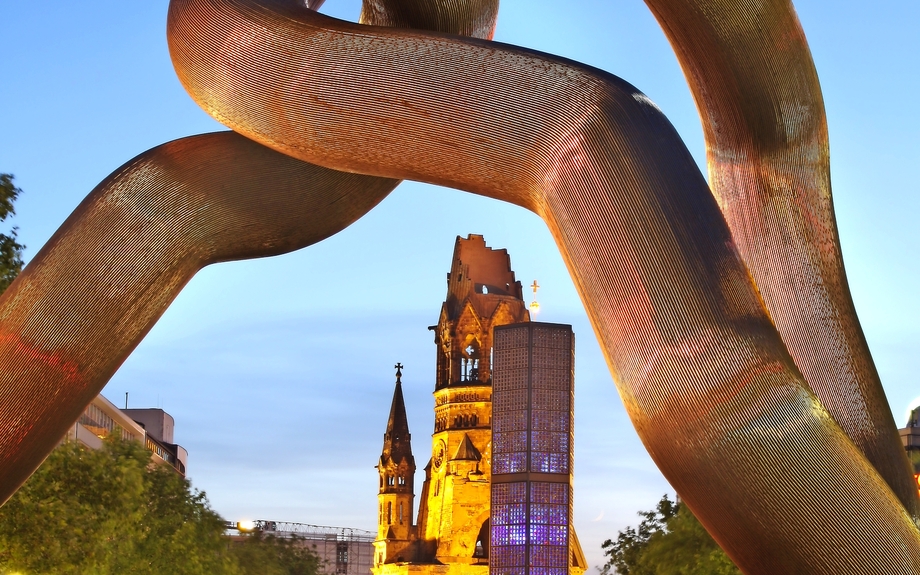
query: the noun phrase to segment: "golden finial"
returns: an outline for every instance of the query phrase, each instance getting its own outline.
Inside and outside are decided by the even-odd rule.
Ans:
[[[529,304],[530,313],[534,315],[538,313],[540,308],[539,304],[536,300],[537,289],[538,290],[540,286],[538,284],[536,279],[530,287],[533,289],[533,301]]]

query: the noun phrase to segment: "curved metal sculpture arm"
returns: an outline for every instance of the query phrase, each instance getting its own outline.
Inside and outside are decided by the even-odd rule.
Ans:
[[[313,244],[345,228],[375,206],[399,183],[393,180],[331,171],[276,153],[231,131],[194,136],[164,144],[134,158],[99,185],[81,204],[0,298],[0,459],[0,502],[5,501],[43,460],[190,279],[201,267],[220,261],[276,255]]]
[[[583,66],[520,49],[469,40],[358,26],[336,21],[283,2],[175,0],[170,5],[169,42],[177,73],[191,95],[220,121],[284,153],[338,169],[438,183],[513,202],[541,214],[558,243],[600,339],[629,414],[656,463],[746,573],[888,573],[920,571],[920,535],[896,496],[809,390],[769,318],[712,195],[672,127],[644,96],[617,78]]]
[[[755,280],[784,343],[815,394],[883,476],[912,515],[920,517],[917,487],[852,303],[845,275],[831,197],[827,131],[822,94],[804,34],[789,0],[742,3],[732,0],[646,0],[674,47],[700,111],[707,147],[710,183],[740,251]]]
[[[188,280],[203,266],[218,261],[274,255],[304,247],[340,231],[375,206],[399,181],[337,172],[294,160],[231,132],[197,136],[165,144],[138,156],[100,184],[63,225],[0,300],[0,450],[0,503],[6,500],[50,452],[68,426],[99,391]],[[454,0],[436,12],[417,10],[413,2],[376,0],[376,10],[363,18],[373,24],[410,21],[415,25],[458,34],[475,27],[474,34],[492,34],[498,0]],[[306,9],[317,9],[323,0],[300,1]]]
[[[364,24],[403,29],[416,29],[487,39],[492,38],[497,20],[499,5],[498,0],[440,0],[436,1],[402,0],[363,0],[359,22]]]

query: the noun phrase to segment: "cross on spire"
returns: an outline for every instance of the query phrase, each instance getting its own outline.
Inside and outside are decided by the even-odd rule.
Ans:
[[[396,373],[397,383],[400,383],[401,374],[401,370],[404,366],[399,362],[393,367],[397,370]]]
[[[537,291],[540,287],[536,279],[535,279],[530,287],[533,289],[533,300],[529,306],[531,314],[538,314],[540,306],[536,300]]]

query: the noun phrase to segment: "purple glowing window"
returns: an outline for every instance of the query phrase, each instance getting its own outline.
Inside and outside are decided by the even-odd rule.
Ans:
[[[493,433],[499,433],[511,431],[521,431],[527,429],[527,416],[528,412],[525,410],[501,412],[493,411]]]
[[[531,433],[531,449],[538,451],[548,451],[553,452],[568,453],[569,449],[569,434],[561,432],[538,431]]]
[[[496,484],[492,486],[492,496],[493,504],[506,504],[523,502],[527,489],[527,484],[523,482]]]
[[[536,482],[531,482],[530,487],[531,502],[552,503],[563,505],[568,505],[569,489],[569,485],[562,483]]]
[[[530,469],[533,472],[550,473],[568,473],[568,454],[563,454],[539,452],[535,452],[531,454],[531,462]]]
[[[539,546],[552,545],[567,545],[567,534],[568,528],[564,525],[544,525],[532,524],[530,527],[530,544]]]
[[[553,505],[548,507],[547,524],[564,525],[568,524],[568,506],[562,505]]]
[[[522,525],[526,523],[526,510],[524,504],[518,504],[514,505],[509,505],[509,524],[520,524]]]
[[[490,546],[490,563],[492,567],[498,567],[502,568],[524,566],[525,564],[525,545],[498,545],[493,542]],[[509,572],[503,569],[504,574]]]
[[[501,525],[524,524],[526,520],[525,506],[522,502],[517,504],[497,504],[492,507],[491,519],[493,525]]]
[[[506,473],[513,473],[524,472],[526,469],[526,453],[517,453],[505,454],[497,453],[493,455],[493,473],[497,474]]]
[[[544,567],[538,572],[546,572],[547,568],[560,565],[565,565],[567,561],[567,546],[541,545],[530,548],[530,562],[532,566],[537,566]],[[530,571],[531,575],[536,575],[537,571],[532,567]]]
[[[527,431],[516,431],[512,432],[493,432],[493,453],[522,452],[527,450]]]
[[[567,521],[567,506],[563,505],[545,504],[535,503],[531,505],[531,523],[537,523],[555,525],[565,525]]]
[[[532,423],[532,429],[536,431],[544,431],[569,432],[569,415],[568,411],[558,411],[534,410],[531,415]]]

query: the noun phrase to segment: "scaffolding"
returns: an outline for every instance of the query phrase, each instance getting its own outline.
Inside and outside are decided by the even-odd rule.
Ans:
[[[324,526],[284,521],[256,520],[243,527],[240,523],[227,522],[227,529],[243,531],[259,531],[264,534],[287,538],[296,537],[313,550],[321,559],[320,575],[369,575],[373,563],[375,532],[360,529]]]

